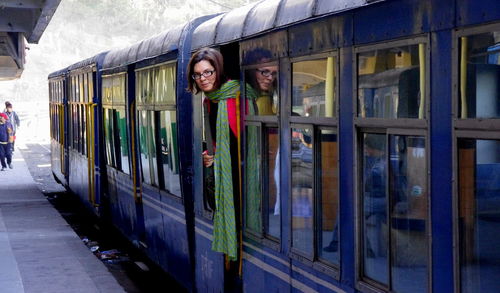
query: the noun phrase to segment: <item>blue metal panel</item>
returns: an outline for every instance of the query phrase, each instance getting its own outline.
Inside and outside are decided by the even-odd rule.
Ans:
[[[217,26],[220,21],[224,15],[222,14],[211,19],[203,23],[196,28],[193,33],[192,42],[192,50],[194,50],[207,46],[214,44],[216,34]]]
[[[346,10],[351,9],[365,5],[366,5],[367,1],[365,0],[317,0],[317,6],[316,10],[315,15],[320,15],[324,14],[337,12]]]
[[[219,23],[217,27],[217,32],[215,42],[219,44],[239,39],[242,35],[243,29],[247,16],[254,7],[256,3],[255,3],[231,11],[225,14]]]
[[[430,199],[432,226],[432,275],[433,285],[432,292],[454,292],[453,271],[453,221],[452,178],[452,119],[452,93],[452,67],[450,55],[452,48],[451,31],[443,31],[432,34],[431,49],[432,60],[431,71],[431,94],[431,132],[430,140],[431,168],[431,194]]]
[[[352,28],[351,21],[352,19],[350,15],[332,18],[328,18],[313,22],[291,27],[289,30],[288,40],[289,46],[289,57],[312,54],[331,49],[352,45]]]
[[[244,37],[253,35],[274,28],[275,20],[281,0],[267,0],[267,1],[259,2],[254,8],[248,15],[246,23],[243,34]]]
[[[340,240],[341,264],[341,279],[343,285],[353,288],[355,287],[356,266],[355,257],[356,253],[355,248],[356,239],[355,230],[356,225],[355,220],[355,200],[356,196],[354,187],[355,181],[353,177],[354,171],[354,167],[352,162],[355,162],[354,141],[354,136],[353,115],[354,111],[353,98],[353,59],[352,50],[350,48],[340,50],[340,74],[343,86],[341,86],[339,96],[342,97],[339,102],[339,166],[342,166],[339,171],[339,178],[341,178],[339,183],[340,207],[339,211],[340,217]]]
[[[429,0],[406,0],[400,1],[396,4],[394,0],[372,5],[369,9],[361,9],[354,12],[354,39],[355,44],[360,44],[398,38],[429,31],[431,18],[430,16],[431,6]],[[385,15],[391,17],[380,17]]]
[[[500,20],[500,4],[498,0],[485,0],[479,1],[461,0],[457,0],[457,11],[456,20],[457,26],[463,26],[492,21],[496,21]]]
[[[307,0],[283,0],[283,3],[281,4],[276,22],[277,27],[289,24],[298,21],[309,18],[313,15],[313,11],[315,7],[315,1]]]

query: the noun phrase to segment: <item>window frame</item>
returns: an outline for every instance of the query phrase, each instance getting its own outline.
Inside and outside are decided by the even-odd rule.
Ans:
[[[363,200],[362,171],[363,141],[362,137],[364,133],[384,134],[386,141],[386,151],[389,151],[389,136],[394,135],[410,136],[414,135],[423,137],[425,141],[426,170],[427,190],[426,223],[427,265],[427,279],[426,290],[431,293],[432,248],[431,243],[432,227],[431,208],[431,149],[430,145],[431,133],[431,113],[430,109],[431,101],[430,88],[431,60],[431,34],[418,34],[418,35],[372,43],[358,45],[352,47],[352,79],[353,85],[352,92],[353,106],[352,110],[354,138],[354,177],[355,231],[355,287],[362,292],[390,292],[393,283],[391,269],[392,265],[391,258],[391,240],[390,226],[387,227],[388,233],[388,284],[383,284],[364,275],[363,250],[363,222],[361,218],[363,210]],[[358,113],[358,88],[359,84],[358,77],[358,54],[373,51],[394,48],[400,46],[410,46],[420,44],[425,44],[425,101],[423,118],[389,118],[361,117]],[[387,218],[390,217],[390,208],[393,198],[389,192],[389,186],[386,181],[387,199]],[[389,180],[390,170],[388,164],[387,179]],[[390,164],[390,155],[386,159]]]
[[[452,63],[452,128],[452,180],[453,232],[453,262],[454,284],[455,292],[461,292],[462,287],[461,260],[460,256],[461,248],[460,238],[461,234],[459,227],[460,214],[459,173],[458,168],[459,162],[459,152],[458,144],[459,140],[467,139],[478,140],[500,140],[500,117],[492,118],[459,118],[460,94],[460,37],[468,37],[500,30],[500,22],[483,25],[477,25],[453,30],[452,35]]]
[[[312,130],[313,157],[313,248],[313,255],[307,255],[292,246],[292,242],[290,240],[290,248],[289,257],[312,266],[316,269],[333,276],[336,280],[340,278],[340,267],[343,260],[339,256],[339,263],[336,264],[320,257],[318,244],[320,231],[318,228],[319,221],[322,221],[319,204],[322,202],[322,193],[320,179],[318,176],[322,152],[320,144],[321,131],[326,129],[333,131],[337,138],[338,153],[336,159],[338,167],[336,171],[338,180],[337,184],[338,204],[337,213],[339,214],[342,204],[342,200],[340,194],[340,163],[339,165],[341,139],[339,132],[340,106],[341,65],[340,58],[341,57],[340,50],[337,48],[325,52],[304,56],[288,58],[287,63],[289,67],[289,72],[288,76],[290,83],[287,88],[287,94],[286,113],[282,113],[288,118],[287,127],[291,134],[292,129],[298,126],[301,128],[308,128]],[[335,99],[334,104],[334,117],[314,117],[292,116],[293,82],[293,64],[299,62],[327,59],[329,56],[334,58],[335,81],[334,94]],[[289,214],[288,216],[290,228],[289,234],[291,238],[293,231],[292,223],[293,219],[292,214],[292,203],[291,196],[292,186],[291,163],[291,149],[289,149],[290,156],[286,159],[290,167],[288,172],[289,180],[288,184],[289,192],[288,204]],[[338,229],[339,237],[339,254],[341,253],[340,236],[341,226],[339,217]],[[290,141],[285,145],[290,148]]]

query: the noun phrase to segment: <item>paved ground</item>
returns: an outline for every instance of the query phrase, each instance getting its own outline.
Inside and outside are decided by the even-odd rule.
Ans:
[[[147,292],[181,292],[185,291],[167,275],[150,262],[127,242],[117,231],[100,223],[97,219],[90,216],[76,198],[66,193],[65,189],[54,180],[50,170],[50,153],[48,145],[29,144],[19,146],[14,155],[14,169],[0,172],[0,293],[38,292],[130,292],[134,293]],[[117,250],[119,257],[101,260],[104,251]],[[93,254],[90,248],[100,247]],[[139,269],[145,263],[148,270]]]
[[[14,155],[13,161],[14,169],[9,169],[0,173],[0,284],[1,292],[7,293],[28,292],[49,292],[53,293],[84,292],[125,292],[124,288],[119,284],[101,261],[94,257],[67,223],[41,193],[29,172],[26,164],[18,149]]]

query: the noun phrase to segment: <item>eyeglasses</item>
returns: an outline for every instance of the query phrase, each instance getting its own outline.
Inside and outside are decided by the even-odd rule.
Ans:
[[[266,70],[257,69],[257,70],[262,76],[267,77],[271,77],[271,75],[274,79],[277,76],[278,72],[276,71],[271,71],[266,69]]]
[[[211,76],[212,76],[215,71],[216,70],[207,70],[201,73],[202,74],[196,73],[192,74],[191,78],[192,77],[195,80],[201,79],[202,76],[206,78],[210,77]]]

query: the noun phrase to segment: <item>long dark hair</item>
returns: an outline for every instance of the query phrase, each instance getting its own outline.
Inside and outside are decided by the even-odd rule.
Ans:
[[[193,54],[189,62],[187,72],[188,84],[188,88],[187,90],[195,94],[199,92],[200,90],[197,85],[192,76],[194,72],[194,66],[199,62],[205,60],[209,62],[213,66],[215,70],[215,78],[216,76],[214,87],[217,89],[219,89],[221,85],[227,81],[224,71],[223,58],[222,54],[218,51],[212,48],[205,47],[200,49]]]

